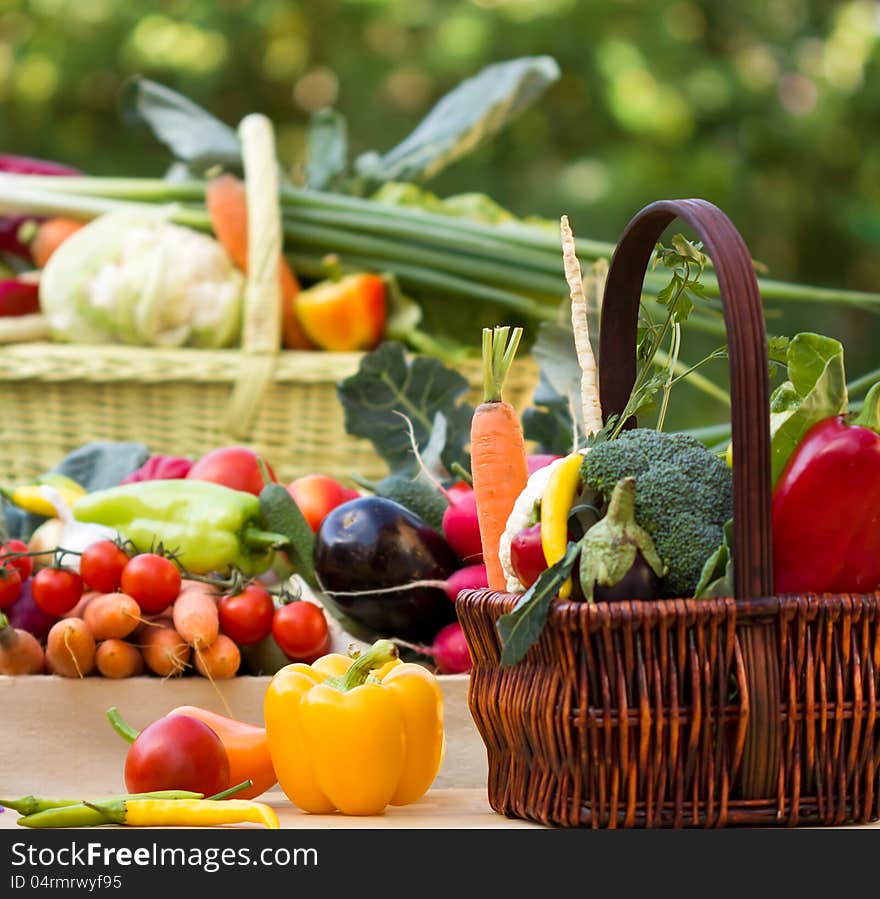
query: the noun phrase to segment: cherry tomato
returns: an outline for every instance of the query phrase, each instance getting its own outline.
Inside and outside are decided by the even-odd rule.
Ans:
[[[336,480],[325,475],[313,474],[296,479],[287,486],[288,491],[296,502],[312,530],[316,532],[327,514],[341,504],[359,496],[358,492],[346,488]]]
[[[247,645],[257,643],[269,635],[271,631],[275,610],[271,594],[263,587],[252,583],[237,594],[223,596],[218,603],[219,622],[222,631],[238,645]]]
[[[129,748],[125,762],[124,777],[127,790],[132,793],[165,790],[184,790],[200,792],[208,797],[229,788],[230,769],[226,749],[214,730],[198,719],[185,715],[171,715],[156,720],[140,733]]]
[[[171,560],[150,552],[134,556],[125,566],[122,572],[120,585],[123,592],[135,599],[143,613],[153,615],[161,613],[178,597],[181,587],[181,573]]]
[[[129,556],[112,540],[101,540],[91,545],[84,550],[80,558],[80,573],[86,583],[91,589],[103,593],[111,593],[116,591],[120,588],[122,572],[130,560]]]
[[[69,569],[58,567],[44,568],[34,576],[32,583],[32,597],[35,604],[42,610],[48,614],[58,616],[63,615],[74,607],[83,595],[83,581],[79,574]]]
[[[311,602],[300,600],[284,605],[275,611],[272,626],[272,634],[276,642],[289,659],[309,664],[327,653],[330,645],[330,637],[326,619],[322,610]]]
[[[20,598],[22,590],[22,582],[20,573],[16,568],[10,567],[0,567],[0,609],[5,609],[11,606]]]
[[[0,565],[17,569],[21,577],[22,583],[28,579],[33,572],[33,558],[28,556],[22,557],[0,563]],[[25,553],[29,551],[27,544],[20,540],[12,539],[2,546],[0,546],[0,557],[8,553]]]
[[[233,489],[259,495],[264,485],[264,480],[259,464],[260,456],[249,448],[237,446],[214,449],[198,460],[190,470],[186,478],[214,482]],[[275,475],[268,463],[264,461],[271,480],[275,482]]]

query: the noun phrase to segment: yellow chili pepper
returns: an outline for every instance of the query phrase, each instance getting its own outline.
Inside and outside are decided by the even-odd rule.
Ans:
[[[171,799],[129,799],[107,802],[85,803],[88,807],[99,811],[105,815],[107,822],[135,826],[191,826],[196,827],[243,823],[263,824],[270,829],[279,829],[280,825],[275,811],[264,803],[249,800]]]
[[[541,502],[541,536],[543,553],[548,567],[553,565],[565,556],[568,540],[568,515],[581,488],[580,469],[584,455],[575,451],[556,466],[547,483]],[[571,594],[572,584],[569,577],[559,590],[559,597],[566,598]]]
[[[264,716],[272,761],[281,787],[291,801],[307,812],[326,814],[337,810],[350,815],[380,814],[387,805],[404,805],[416,801],[429,789],[439,770],[444,744],[442,694],[435,676],[421,665],[400,662],[394,643],[381,639],[355,660],[334,653],[323,657],[310,666],[298,663],[284,667],[273,678],[265,695]]]
[[[72,507],[76,501],[85,496],[86,492],[84,488],[72,479],[56,473],[48,473],[37,477],[33,483],[21,485],[3,490],[3,494],[15,505],[24,510],[41,516],[52,517],[56,516],[57,511],[46,495],[45,487],[54,488],[65,504]]]

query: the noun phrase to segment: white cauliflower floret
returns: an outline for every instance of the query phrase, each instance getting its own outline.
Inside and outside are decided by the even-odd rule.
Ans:
[[[70,237],[50,259],[41,277],[41,303],[56,338],[85,343],[115,341],[148,346],[194,346],[218,348],[235,344],[241,329],[244,277],[215,238],[168,222],[164,216],[124,211],[103,215]]]

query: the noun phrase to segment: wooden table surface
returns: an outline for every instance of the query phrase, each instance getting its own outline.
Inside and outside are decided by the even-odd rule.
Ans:
[[[451,788],[430,791],[422,800],[405,807],[389,807],[383,815],[364,817],[345,816],[340,814],[326,815],[309,815],[296,808],[279,792],[272,792],[261,798],[276,810],[282,827],[288,829],[348,829],[371,828],[393,829],[398,828],[421,829],[532,828],[541,828],[538,824],[506,818],[493,812],[487,802],[485,790],[472,788]],[[0,828],[15,828],[18,814],[7,809],[0,816]]]

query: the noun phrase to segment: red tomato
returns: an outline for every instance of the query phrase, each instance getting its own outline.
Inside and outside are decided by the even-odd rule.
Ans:
[[[291,660],[309,664],[329,652],[330,637],[326,619],[322,610],[311,602],[300,600],[284,605],[275,611],[272,626],[272,634],[277,644]]]
[[[22,582],[20,573],[16,568],[10,567],[0,567],[0,609],[5,609],[11,606],[20,598],[22,589]]]
[[[327,514],[341,504],[359,496],[357,491],[348,489],[329,476],[314,474],[296,479],[287,486],[288,491],[296,502],[312,530],[316,532]]]
[[[32,597],[35,604],[43,611],[51,615],[60,616],[71,610],[75,606],[82,596],[83,590],[83,581],[79,574],[69,569],[56,567],[42,569],[34,577],[32,583]]]
[[[181,587],[181,575],[176,565],[170,560],[159,555],[145,552],[130,559],[123,569],[120,584],[123,592],[135,599],[143,613],[153,615],[158,614],[166,609],[179,595]]]
[[[95,543],[86,548],[80,558],[80,573],[86,584],[93,590],[103,593],[111,593],[119,590],[123,570],[131,559],[113,540],[103,540]]]
[[[0,563],[6,567],[11,567],[17,569],[21,577],[22,583],[30,577],[33,571],[33,558],[25,556]],[[20,540],[12,539],[2,546],[0,546],[0,556],[10,553],[25,553],[29,551],[27,544]]]
[[[251,584],[239,593],[222,597],[218,604],[220,629],[238,645],[247,645],[259,642],[271,633],[275,607],[271,594],[264,588],[256,584]]]
[[[127,790],[132,793],[165,790],[185,790],[203,793],[207,797],[229,788],[229,761],[225,748],[214,730],[198,719],[185,715],[171,715],[156,720],[141,732],[130,747],[125,761],[124,776]]]
[[[259,495],[264,485],[264,480],[259,464],[260,456],[252,450],[242,446],[233,446],[216,449],[208,453],[196,462],[187,474],[186,478],[214,482],[233,489]],[[273,470],[263,459],[272,482],[276,480]]]

